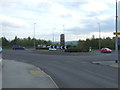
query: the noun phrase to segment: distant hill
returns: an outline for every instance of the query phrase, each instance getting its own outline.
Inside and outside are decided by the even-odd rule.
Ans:
[[[78,43],[78,41],[66,41],[66,44],[77,45]]]
[[[67,44],[76,45],[78,44],[78,41],[66,41],[65,43]],[[55,43],[59,43],[61,42],[57,42],[57,41],[53,43],[57,44]]]

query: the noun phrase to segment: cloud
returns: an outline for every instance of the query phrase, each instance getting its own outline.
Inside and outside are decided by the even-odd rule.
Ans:
[[[68,28],[66,32],[71,33],[75,35],[77,35],[84,32],[81,32],[81,28],[77,26],[75,27],[69,29]]]
[[[3,26],[8,27],[12,27],[19,28],[28,27],[28,25],[25,21],[11,17],[10,16],[0,15],[1,19],[0,17],[1,21],[0,19],[1,22],[0,22]]]
[[[68,15],[61,15],[61,18],[67,19],[65,18],[71,18],[73,16],[70,14],[66,14]]]
[[[86,38],[88,34],[99,31],[98,30],[98,24],[96,23],[100,23],[102,32],[113,32],[115,27],[115,0],[1,0],[0,7],[1,5],[0,10],[2,9],[2,11],[0,11],[0,17],[3,18],[2,21],[3,25],[5,25],[10,28],[13,29],[13,32],[9,32],[9,34],[12,33],[12,35],[17,35],[22,37],[26,37],[22,33],[25,30],[27,34],[26,35],[27,36],[33,36],[33,24],[35,21],[36,25],[36,33],[37,33],[36,37],[48,39],[52,36],[50,36],[53,30],[53,28],[56,28],[56,32],[58,33],[63,31],[63,25],[65,25],[66,33],[69,36],[65,37],[70,40],[69,35],[71,35],[71,40],[72,38],[72,36],[77,39],[79,38],[77,37],[82,37]],[[19,32],[20,30],[21,32],[21,34],[20,36]],[[6,35],[8,34],[7,32]]]
[[[66,32],[76,35],[83,34],[89,34],[90,32],[94,32],[98,30],[99,29],[95,26],[97,25],[91,24],[87,23],[89,24],[85,24],[78,27],[78,26],[67,29]],[[81,26],[82,26],[82,27],[81,28]]]
[[[90,1],[86,4],[82,6],[82,9],[87,12],[98,12],[106,10],[107,10],[111,9],[104,3],[99,1],[93,0]]]
[[[83,19],[82,22],[81,20],[79,26],[77,26],[71,27],[66,30],[66,32],[68,32],[75,35],[84,34],[88,34],[92,32],[98,32],[99,30],[99,28],[98,23],[100,23],[101,32],[114,32],[115,28],[115,21],[113,17],[112,16],[102,15],[106,17],[100,18],[103,16],[98,16],[99,20],[96,20],[97,19],[93,17],[93,18],[88,17],[87,19]],[[100,21],[98,22],[96,21]]]
[[[108,37],[113,37],[113,35],[114,37],[113,32],[100,32],[100,37],[104,38],[103,37],[105,38]],[[92,37],[93,34],[95,37],[95,38],[99,38],[99,32],[92,32],[88,35]],[[89,36],[89,38],[90,38],[90,37]]]

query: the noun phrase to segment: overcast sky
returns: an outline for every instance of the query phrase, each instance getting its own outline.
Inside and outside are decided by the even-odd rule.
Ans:
[[[55,41],[59,41],[60,35],[62,32],[64,34],[63,29],[65,29],[66,41],[76,40],[90,38],[91,38],[94,34],[97,39],[99,36],[99,25],[100,27],[101,33],[101,37],[114,37],[113,33],[115,30],[115,6],[116,0],[0,0],[0,25],[4,36],[9,39],[13,39],[16,35],[20,38],[28,37],[29,35],[32,39],[34,30],[34,24],[35,26],[35,38],[43,39],[48,40],[52,40],[53,36],[53,32],[54,30],[54,35]],[[64,24],[64,28],[63,27]]]

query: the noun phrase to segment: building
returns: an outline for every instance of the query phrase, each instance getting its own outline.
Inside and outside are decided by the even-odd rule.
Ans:
[[[65,36],[66,35],[62,34],[60,36],[60,45],[63,46],[65,45]]]

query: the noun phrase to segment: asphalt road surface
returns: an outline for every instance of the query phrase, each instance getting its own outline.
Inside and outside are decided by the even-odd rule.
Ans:
[[[118,88],[118,68],[111,67],[109,66],[93,64],[92,62],[95,61],[110,61],[114,60],[114,53],[110,54],[102,54],[98,52],[97,53],[99,54],[91,55],[53,55],[43,54],[29,50],[4,50],[2,56],[3,59],[16,60],[18,61],[32,64],[40,68],[52,77],[52,78],[58,86],[60,88]]]

